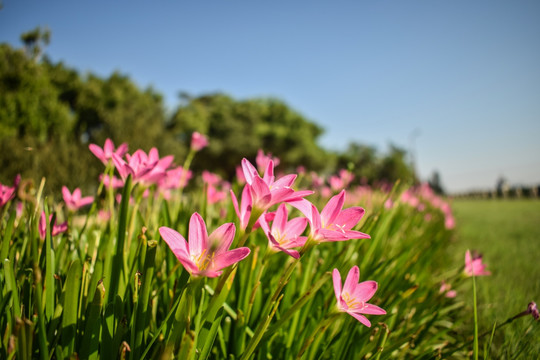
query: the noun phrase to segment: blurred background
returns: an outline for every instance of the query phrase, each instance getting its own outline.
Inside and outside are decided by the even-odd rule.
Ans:
[[[445,2],[361,1],[229,2],[57,1],[5,0],[0,3],[0,182],[9,184],[17,173],[38,179],[46,175],[49,188],[95,185],[102,165],[87,149],[91,142],[101,146],[106,138],[128,143],[131,151],[157,146],[161,155],[173,154],[181,165],[193,130],[209,135],[211,145],[200,153],[193,165],[195,170],[208,169],[231,178],[242,157],[253,159],[259,148],[280,158],[283,171],[301,166],[322,173],[332,173],[343,167],[355,173],[355,182],[373,185],[400,179],[406,183],[429,181],[434,187],[449,194],[508,192],[535,193],[540,182],[540,3],[536,1],[459,1]]]

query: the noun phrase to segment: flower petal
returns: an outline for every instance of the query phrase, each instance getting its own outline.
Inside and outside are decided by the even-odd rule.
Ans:
[[[217,255],[228,250],[232,243],[234,239],[235,231],[235,225],[232,223],[227,223],[222,225],[215,230],[209,235],[208,239],[209,253],[214,253]]]
[[[349,314],[359,321],[364,325],[368,327],[371,327],[371,322],[364,316],[358,313],[348,312],[348,314]]]
[[[189,259],[189,254],[188,245],[184,237],[176,231],[170,228],[164,226],[159,228],[159,232],[164,241],[166,242],[173,253],[178,257],[180,254]]]
[[[258,173],[256,168],[245,158],[243,158],[241,163],[243,172],[247,183],[251,185],[253,183],[253,179],[256,177],[260,177]]]
[[[201,216],[196,212],[190,217],[188,238],[189,250],[190,255],[198,256],[203,253],[203,251],[207,250],[208,242],[208,235],[205,223]]]
[[[341,277],[338,269],[336,267],[333,271],[332,275],[333,279],[333,284],[335,295],[339,305],[341,297],[342,288],[341,281]]]
[[[365,281],[358,284],[356,286],[350,293],[353,297],[363,302],[367,302],[375,293],[378,287],[378,286],[377,282],[369,280],[370,281]]]
[[[355,294],[355,290],[358,284],[360,273],[358,266],[353,266],[350,270],[345,281],[343,288],[343,292],[349,293],[352,297],[357,297],[353,295]]]
[[[344,204],[345,196],[345,192],[343,189],[339,194],[332,197],[328,202],[324,208],[321,213],[321,220],[324,226],[326,226],[334,223],[334,221],[340,213],[342,208]]]
[[[356,226],[361,219],[365,213],[364,209],[360,207],[353,207],[342,210],[339,214],[335,219],[334,223],[341,226],[345,229],[349,230]]]
[[[365,314],[378,315],[385,315],[386,313],[387,312],[383,309],[375,305],[366,303],[363,308],[362,307],[361,313]]]
[[[240,248],[234,249],[220,254],[215,257],[211,266],[212,270],[218,271],[242,260],[250,254],[250,249],[247,247],[242,247]]]

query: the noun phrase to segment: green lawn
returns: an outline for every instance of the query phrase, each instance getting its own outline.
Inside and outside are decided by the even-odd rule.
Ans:
[[[456,238],[449,248],[451,257],[458,263],[463,261],[466,249],[476,250],[484,255],[484,261],[493,275],[479,278],[477,282],[479,299],[480,332],[492,326],[494,321],[501,322],[525,309],[530,301],[535,301],[540,307],[540,200],[454,200],[453,207],[456,218]],[[525,318],[520,318],[498,331],[494,350],[491,354],[491,358],[520,358],[527,359],[540,357],[540,322],[535,322],[530,315]],[[468,305],[472,303],[472,296],[469,290],[469,294],[460,294]],[[487,339],[483,339],[480,344],[485,343]]]

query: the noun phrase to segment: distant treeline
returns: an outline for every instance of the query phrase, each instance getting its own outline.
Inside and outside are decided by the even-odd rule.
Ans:
[[[230,178],[234,176],[236,167],[244,156],[253,160],[259,148],[281,158],[280,169],[293,169],[300,166],[323,173],[332,173],[341,168],[349,169],[355,176],[355,181],[370,184],[400,180],[406,183],[415,182],[415,176],[404,150],[391,145],[389,151],[383,154],[370,146],[353,143],[343,152],[331,152],[319,146],[317,141],[323,133],[322,128],[292,109],[285,102],[271,98],[259,98],[238,100],[221,93],[209,94],[193,97],[185,93],[180,95],[178,104],[171,112],[165,109],[162,94],[151,88],[141,89],[127,76],[116,72],[106,78],[90,73],[83,74],[61,62],[54,63],[43,54],[43,48],[49,39],[49,34],[37,29],[22,36],[24,48],[16,49],[7,44],[0,45],[0,183],[10,183],[17,173],[36,181],[46,176],[48,190],[57,191],[63,184],[71,188],[94,184],[104,166],[87,150],[90,143],[103,144],[106,138],[110,138],[117,144],[127,142],[131,152],[139,148],[147,151],[152,147],[157,147],[161,155],[173,154],[178,165],[182,164],[188,148],[191,134],[198,131],[208,136],[210,145],[198,154],[193,164],[194,171],[206,169]]]
[[[536,185],[534,186],[510,186],[502,188],[496,188],[492,190],[477,190],[465,192],[458,193],[451,195],[455,198],[466,198],[489,199],[498,199],[527,198],[538,199],[540,196],[540,185]]]

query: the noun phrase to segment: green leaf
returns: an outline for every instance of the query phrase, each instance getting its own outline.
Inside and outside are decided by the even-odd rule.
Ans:
[[[82,267],[80,260],[76,259],[72,263],[69,268],[63,291],[64,298],[62,302],[63,304],[62,329],[61,344],[63,348],[63,358],[69,358],[75,350],[76,335],[78,308],[79,292],[81,287]]]

